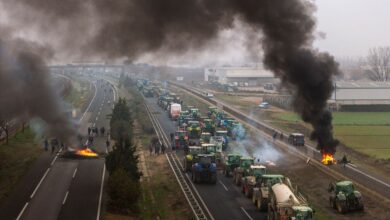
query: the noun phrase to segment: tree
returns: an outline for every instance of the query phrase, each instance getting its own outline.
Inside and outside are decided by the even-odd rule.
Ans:
[[[367,57],[366,64],[367,62],[367,68],[366,73],[371,80],[376,81],[382,81],[384,82],[390,80],[390,47],[380,47],[378,48],[373,48],[369,50],[369,54]]]
[[[9,141],[9,124],[8,120],[2,119],[0,119],[0,137],[3,132],[5,133],[6,143],[7,145]]]

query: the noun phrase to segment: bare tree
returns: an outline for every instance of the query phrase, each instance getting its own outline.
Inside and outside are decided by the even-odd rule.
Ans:
[[[5,133],[6,143],[7,145],[9,141],[9,124],[8,120],[0,119],[0,136],[3,132]]]
[[[381,47],[377,48],[373,48],[369,50],[369,54],[366,61],[367,66],[366,73],[371,80],[376,81],[389,81],[390,79],[390,47]]]

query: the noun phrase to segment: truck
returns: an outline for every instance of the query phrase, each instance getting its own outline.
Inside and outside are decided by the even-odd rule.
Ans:
[[[291,133],[288,138],[288,143],[294,146],[304,146],[305,142],[304,137],[304,135],[300,133]]]
[[[254,158],[250,157],[241,157],[240,160],[239,166],[234,169],[233,174],[233,182],[238,186],[240,186],[241,182],[241,178],[246,176],[250,167],[250,166],[254,164]]]
[[[181,104],[176,103],[172,103],[170,106],[170,112],[169,117],[173,120],[177,120],[180,114],[181,110]]]
[[[359,191],[355,190],[354,184],[350,181],[340,181],[336,183],[331,183],[328,190],[331,194],[329,198],[330,205],[340,213],[344,214],[347,212],[354,210],[358,210],[363,211],[364,209],[364,204],[363,202],[361,193]]]
[[[192,165],[192,167],[191,178],[194,183],[206,182],[210,183],[215,184],[217,180],[217,169],[215,161],[215,155],[213,154],[198,154],[198,161]]]
[[[241,155],[239,154],[229,154],[225,157],[224,162],[224,167],[223,172],[226,177],[229,177],[236,167],[237,168],[240,164]]]
[[[241,181],[242,193],[244,193],[247,198],[251,198],[253,193],[253,190],[257,183],[259,178],[261,178],[262,175],[266,174],[266,167],[262,165],[251,165],[247,171],[246,176],[242,177]]]
[[[188,172],[192,170],[191,169],[193,164],[194,163],[198,161],[198,159],[197,155],[202,153],[202,147],[198,146],[190,146],[187,154],[185,155],[183,163],[183,170],[184,172]]]
[[[271,189],[272,186],[277,183],[285,182],[285,178],[283,175],[277,174],[264,174],[257,180],[256,185],[253,189],[252,197],[252,201],[256,208],[260,210],[261,211],[267,211],[269,200],[269,193]]]
[[[297,192],[294,194],[293,190],[286,184],[282,183],[277,183],[272,186],[269,194],[270,200],[268,207],[268,220],[282,220],[286,219],[307,220],[312,220],[314,216],[313,209],[308,205],[306,200]]]

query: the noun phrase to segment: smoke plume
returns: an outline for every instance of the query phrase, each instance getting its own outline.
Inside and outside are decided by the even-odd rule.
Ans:
[[[44,49],[30,42],[23,41],[23,40],[0,38],[0,119],[26,119],[40,118],[45,122],[46,126],[45,133],[50,136],[54,136],[65,143],[69,143],[75,135],[72,125],[61,111],[57,102],[57,98],[50,86],[48,69],[41,57],[45,54],[51,54]]]
[[[315,6],[311,2],[304,0],[171,0],[157,1],[135,0],[90,0],[86,1],[66,0],[13,0],[11,5],[16,4],[25,7],[26,11],[37,13],[56,25],[46,30],[51,37],[54,32],[58,32],[58,41],[63,41],[68,49],[79,51],[78,45],[82,42],[82,53],[86,56],[99,56],[105,58],[121,58],[126,57],[132,60],[146,53],[160,52],[166,56],[177,55],[191,50],[195,51],[206,47],[222,30],[231,29],[236,19],[249,25],[248,31],[245,35],[248,39],[248,51],[253,54],[260,54],[253,45],[261,44],[263,49],[263,62],[265,67],[273,71],[277,77],[281,78],[284,85],[293,89],[295,111],[299,113],[304,121],[310,123],[313,127],[311,138],[316,140],[320,149],[329,153],[334,153],[338,142],[333,138],[331,122],[332,118],[326,103],[333,89],[332,82],[333,77],[339,73],[338,65],[331,55],[317,51],[312,45],[316,22],[314,16]],[[74,24],[81,31],[79,24],[85,24],[86,39],[79,38],[69,41],[69,34],[63,33],[76,33],[69,24]],[[93,18],[86,21],[85,13]]]

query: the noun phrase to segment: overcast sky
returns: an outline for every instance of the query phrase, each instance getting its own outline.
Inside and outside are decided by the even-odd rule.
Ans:
[[[322,40],[317,40],[315,45],[321,49],[328,51],[338,57],[351,56],[362,56],[366,55],[369,48],[380,46],[390,46],[390,0],[315,0],[318,8],[317,13],[318,30],[326,33],[326,39]]]

